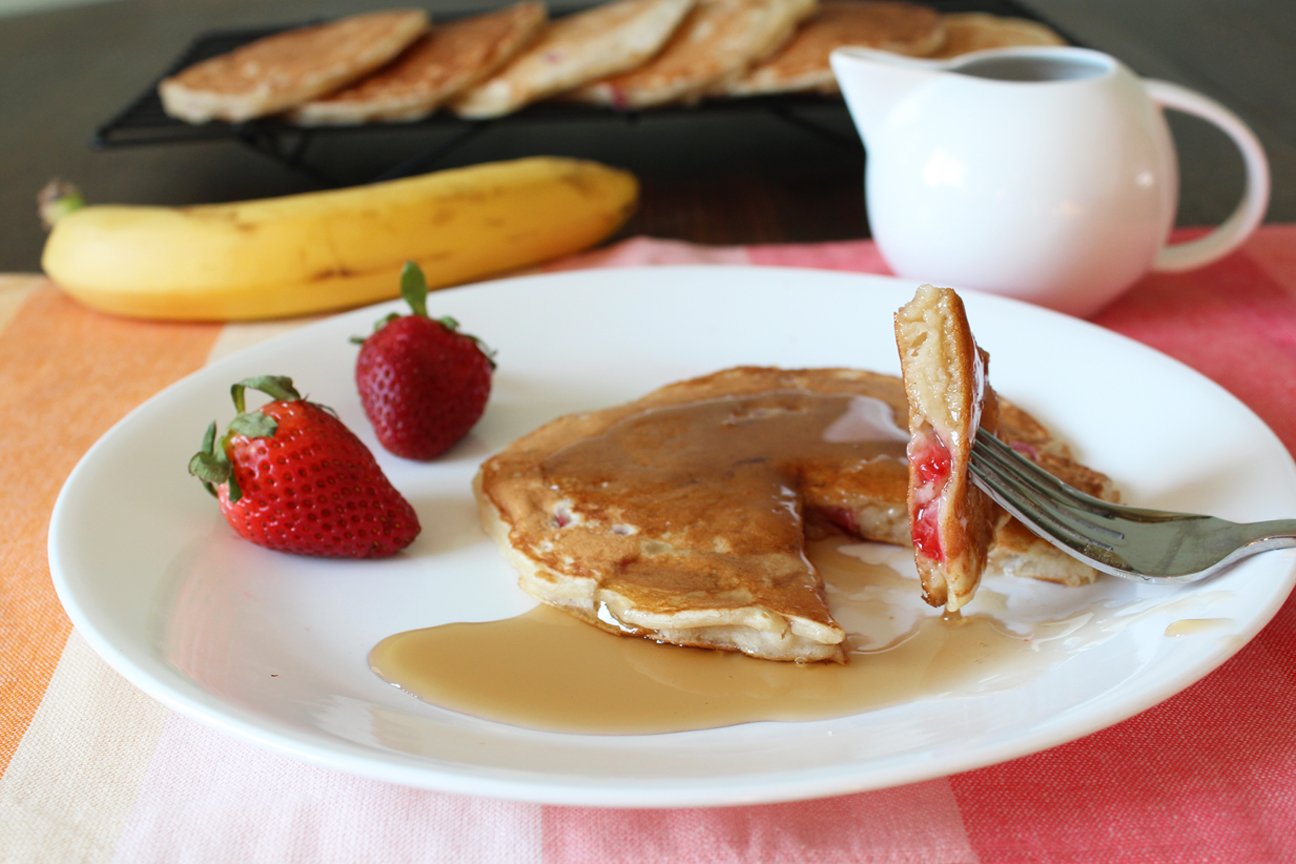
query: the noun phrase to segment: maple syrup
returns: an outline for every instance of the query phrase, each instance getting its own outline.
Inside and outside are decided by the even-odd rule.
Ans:
[[[947,616],[925,609],[896,628],[894,618],[912,613],[899,599],[918,596],[917,580],[883,564],[869,564],[842,553],[851,542],[839,537],[810,544],[810,556],[824,578],[831,607],[850,634],[849,662],[795,664],[756,659],[735,653],[679,647],[610,634],[545,605],[513,618],[481,623],[456,623],[391,635],[372,650],[369,663],[378,675],[430,704],[473,716],[537,730],[591,734],[651,734],[703,729],[759,721],[809,721],[836,718],[912,701],[977,692],[1046,668],[1050,657],[1032,647],[1030,637],[1011,633],[989,616]],[[882,644],[866,622],[889,620],[891,628]]]

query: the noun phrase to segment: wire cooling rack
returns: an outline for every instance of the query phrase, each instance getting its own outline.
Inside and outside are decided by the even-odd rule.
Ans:
[[[767,112],[808,132],[824,137],[845,148],[860,149],[858,137],[841,133],[838,123],[823,122],[824,113],[846,113],[840,97],[820,94],[790,94],[743,98],[710,99],[693,106],[667,106],[639,111],[620,111],[602,107],[558,102],[541,102],[504,117],[487,120],[466,120],[444,111],[411,123],[362,124],[354,126],[301,127],[274,116],[236,123],[216,121],[193,125],[165,114],[157,89],[157,82],[185,68],[271,34],[320,21],[314,20],[262,27],[209,31],[199,34],[151,85],[95,131],[89,146],[99,150],[143,146],[163,146],[218,140],[236,141],[294,169],[317,175],[317,179],[328,181],[304,161],[309,147],[318,136],[336,136],[375,129],[438,130],[447,133],[434,145],[395,165],[375,179],[391,179],[425,171],[450,152],[494,126],[532,123],[599,122],[635,123],[642,115],[712,115],[724,113]],[[1057,28],[1014,0],[929,0],[926,4],[942,12],[980,11],[1035,20]],[[436,21],[446,21],[480,11],[437,14]],[[585,7],[569,7],[552,10],[555,19]]]

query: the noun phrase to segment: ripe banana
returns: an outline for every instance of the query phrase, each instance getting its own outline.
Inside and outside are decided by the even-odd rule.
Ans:
[[[186,320],[239,320],[281,317],[355,306],[399,296],[400,269],[408,259],[420,264],[431,287],[445,287],[575,252],[599,242],[623,223],[635,206],[639,186],[632,174],[593,162],[563,158],[537,157],[442,171],[417,177],[339,190],[228,204],[188,207],[88,206],[59,217],[46,244],[42,262],[46,273],[72,296],[97,310],[129,316]]]

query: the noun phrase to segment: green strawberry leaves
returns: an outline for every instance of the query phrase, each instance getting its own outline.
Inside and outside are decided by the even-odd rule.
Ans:
[[[403,266],[400,278],[401,295],[410,306],[414,313],[422,317],[428,317],[426,300],[429,290],[425,275],[419,266],[414,261],[407,261]]]
[[[427,303],[429,288],[425,274],[415,261],[405,261],[400,276],[400,291],[402,297],[410,307],[415,316],[429,318]],[[482,340],[470,334],[460,333],[474,343],[487,360],[492,370],[497,368],[495,361],[496,352],[488,347]],[[451,333],[459,333],[459,321],[450,316],[443,316],[434,320]],[[377,333],[393,321],[403,316],[398,313],[393,312],[376,322],[373,333]],[[352,336],[350,341],[355,344],[363,344],[367,337]]]
[[[277,421],[272,417],[259,411],[246,412],[245,393],[248,388],[265,393],[276,401],[289,402],[303,399],[289,377],[268,375],[245,379],[231,386],[231,397],[238,414],[231,420],[224,436],[217,440],[217,425],[214,420],[206,430],[200,451],[192,457],[188,465],[189,474],[199,478],[213,498],[217,495],[215,487],[223,483],[228,483],[228,500],[234,504],[243,496],[226,453],[227,442],[236,434],[251,438],[272,437],[277,429]]]
[[[229,424],[228,432],[243,435],[249,438],[272,437],[277,428],[277,422],[274,418],[259,412],[251,412],[237,415]]]
[[[399,313],[393,312],[376,322],[374,326],[373,333],[377,333],[390,323],[402,317]],[[368,337],[360,336],[352,336],[349,341],[354,344],[363,345],[366,341]]]
[[[227,481],[231,483],[230,494],[232,499],[238,484],[233,479],[232,467],[222,447],[215,448],[217,425],[214,420],[208,427],[203,438],[202,449],[192,457],[188,465],[188,470],[190,474],[199,478],[207,490],[213,497],[217,497],[216,486]]]
[[[80,190],[73,184],[54,177],[39,192],[37,197],[38,211],[42,224],[46,231],[52,230],[53,226],[65,216],[86,206],[86,202]]]
[[[254,389],[266,394],[276,401],[299,401],[303,398],[294,387],[291,378],[284,376],[265,375],[245,379],[231,386],[231,396],[237,411],[241,414],[245,413],[244,394],[246,389]]]
[[[405,261],[400,276],[400,294],[417,316],[428,317],[426,300],[429,290],[425,275],[419,265],[413,261]],[[373,333],[377,333],[393,321],[402,317],[400,313],[392,312],[375,323]],[[363,344],[368,337],[354,336],[349,339],[353,344]]]

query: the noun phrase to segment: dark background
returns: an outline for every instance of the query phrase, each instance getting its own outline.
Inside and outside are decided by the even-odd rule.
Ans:
[[[101,3],[0,18],[0,271],[37,271],[44,236],[35,216],[35,194],[48,178],[58,176],[77,182],[91,202],[179,205],[257,198],[321,188],[319,180],[231,140],[100,150],[87,146],[96,129],[148,88],[197,34],[214,29],[285,24],[394,5],[380,0],[115,0]],[[674,112],[630,122],[618,118],[498,123],[437,163],[441,167],[536,154],[577,155],[632,169],[644,183],[640,210],[622,232],[713,243],[795,242],[863,237],[868,231],[862,198],[863,156],[843,107],[831,105],[801,109],[799,115],[837,135],[812,133],[767,111]],[[1083,45],[1110,52],[1141,74],[1190,86],[1228,105],[1252,126],[1267,149],[1275,177],[1268,221],[1296,221],[1296,4],[1290,0],[1018,0]],[[1231,210],[1242,189],[1242,161],[1224,135],[1198,120],[1171,115],[1182,172],[1179,225],[1219,223]],[[304,159],[336,183],[365,182],[414,154],[448,139],[446,129],[358,130],[313,138]],[[475,9],[471,0],[430,0],[430,12]]]

